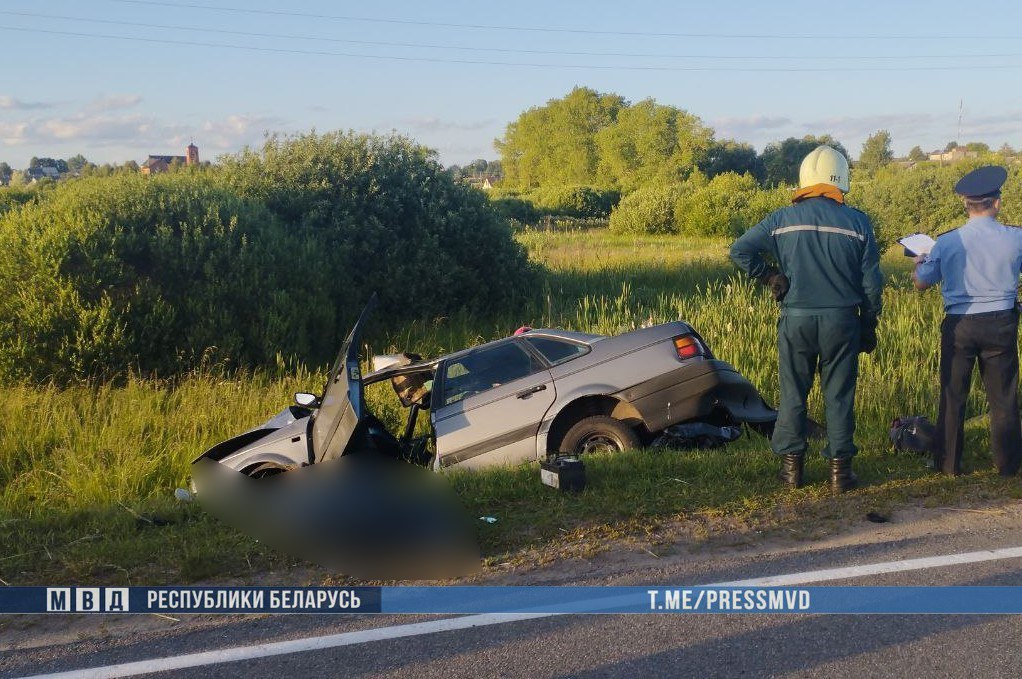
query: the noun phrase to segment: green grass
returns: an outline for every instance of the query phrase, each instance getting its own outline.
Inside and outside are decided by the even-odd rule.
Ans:
[[[288,569],[295,562],[221,525],[196,506],[173,503],[173,488],[186,485],[190,459],[215,443],[255,425],[286,406],[295,390],[320,390],[325,371],[285,363],[259,372],[224,375],[212,369],[167,381],[127,378],[119,382],[71,387],[4,386],[0,403],[0,580],[11,584],[107,580],[137,584],[252,577],[268,569]],[[1018,494],[1016,486],[983,472],[958,481],[927,476],[918,457],[891,455],[886,430],[893,416],[923,414],[935,417],[940,299],[938,291],[915,292],[908,281],[908,260],[893,252],[883,262],[889,277],[878,351],[862,360],[858,403],[858,471],[869,488],[832,501],[821,483],[800,491],[782,491],[774,478],[776,463],[764,438],[751,434],[724,449],[711,451],[632,453],[589,461],[589,489],[578,495],[561,495],[539,484],[535,466],[451,475],[451,481],[472,516],[495,515],[497,524],[479,524],[480,540],[488,563],[513,562],[538,549],[554,555],[566,544],[585,551],[606,537],[653,534],[662,526],[679,522],[707,533],[734,533],[780,525],[798,527],[806,516],[826,517],[904,502],[950,502]],[[569,232],[523,232],[517,236],[548,273],[531,307],[482,319],[458,313],[369,337],[373,353],[407,349],[431,356],[501,336],[524,323],[614,334],[652,323],[684,319],[699,329],[717,356],[732,363],[759,387],[767,401],[777,402],[775,305],[762,291],[734,274],[724,241],[660,236],[618,236],[601,229]],[[969,428],[967,468],[986,471],[991,465],[984,422],[977,420]],[[371,406],[388,424],[396,425],[403,414],[383,388],[370,391]],[[979,388],[969,403],[970,416],[982,414],[986,407]],[[809,397],[812,417],[823,420],[819,391]],[[823,463],[817,457],[809,462],[809,475],[823,481]]]

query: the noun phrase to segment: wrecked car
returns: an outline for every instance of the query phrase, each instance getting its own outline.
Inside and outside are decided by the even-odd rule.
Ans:
[[[362,374],[358,353],[370,302],[347,337],[321,395],[298,393],[294,404],[259,427],[214,446],[195,460],[209,459],[250,476],[261,477],[355,453],[376,452],[440,470],[451,467],[474,468],[542,460],[558,454],[581,455],[597,451],[618,451],[640,447],[670,425],[693,421],[771,426],[776,417],[753,385],[732,366],[716,358],[703,338],[688,323],[676,321],[612,336],[551,329],[535,329],[425,361],[412,353],[374,357],[372,373]],[[389,380],[407,414],[403,431],[392,433],[366,408],[365,387]],[[425,412],[425,425],[416,426]]]

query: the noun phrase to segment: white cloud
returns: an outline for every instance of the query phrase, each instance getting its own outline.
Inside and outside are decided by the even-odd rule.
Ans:
[[[181,125],[162,123],[151,117],[140,114],[100,114],[84,111],[63,116],[34,119],[11,125],[18,134],[5,135],[5,143],[42,146],[55,143],[72,142],[90,147],[121,146],[135,142],[142,144],[151,144],[181,133]]]
[[[100,98],[85,105],[78,111],[60,115],[36,115],[16,121],[0,121],[0,149],[19,150],[25,157],[32,155],[59,157],[64,154],[82,153],[92,160],[122,159],[126,157],[143,158],[150,154],[183,154],[185,146],[193,140],[200,148],[220,152],[229,152],[260,142],[265,132],[284,128],[287,121],[276,117],[236,114],[192,124],[168,120],[156,115],[122,109],[138,105],[141,99],[132,95]]]
[[[929,113],[907,113],[905,114],[896,114],[832,117],[806,122],[800,124],[807,134],[830,134],[839,140],[847,138],[858,138],[867,136],[881,129],[887,129],[895,138],[901,134],[915,134],[932,126],[936,120],[934,115]]]
[[[273,116],[237,115],[230,115],[223,119],[207,120],[201,125],[200,130],[194,133],[195,139],[201,137],[203,145],[221,150],[233,150],[246,145],[253,145],[261,139],[266,132],[277,130],[286,127],[286,120]]]
[[[717,130],[719,137],[721,132],[725,132],[724,136],[751,130],[774,129],[792,125],[792,121],[789,117],[777,116],[753,115],[744,117],[729,117],[721,118],[711,121],[711,126]]]
[[[17,111],[38,110],[52,108],[57,104],[50,102],[28,102],[4,95],[0,95],[0,110]]]
[[[458,121],[446,120],[435,117],[418,117],[398,120],[398,126],[408,128],[420,132],[444,132],[451,131],[460,132],[486,129],[494,124],[495,119],[489,119],[470,121]]]
[[[996,115],[973,117],[966,112],[963,120],[962,133],[963,138],[983,137],[988,139],[993,137],[1004,138],[1011,136],[1016,137],[1022,133],[1022,110],[1016,110]]]
[[[11,145],[18,144],[25,135],[28,127],[28,123],[10,123],[0,122],[0,139],[6,145]]]
[[[120,94],[116,95],[100,96],[90,102],[85,108],[86,111],[93,112],[101,112],[128,109],[136,106],[142,102],[142,96],[131,94]]]

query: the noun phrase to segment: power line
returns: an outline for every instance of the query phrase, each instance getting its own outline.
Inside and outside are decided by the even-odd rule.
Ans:
[[[186,40],[165,39],[9,26],[0,26],[0,30],[78,37],[162,44],[242,50],[256,52],[313,56],[324,56],[407,62],[437,63],[537,68],[557,68],[583,70],[621,71],[696,72],[728,72],[743,73],[766,72],[893,72],[916,71],[969,71],[977,68],[1003,70],[1022,69],[1022,64],[1002,64],[967,66],[903,66],[881,67],[731,67],[709,66],[641,66],[514,62],[385,55],[243,45]]]
[[[635,58],[747,60],[838,60],[899,61],[921,59],[961,59],[1022,57],[1022,52],[977,54],[856,55],[799,56],[769,55],[673,54],[518,49],[456,46],[425,43],[374,41],[292,34],[259,32],[206,28],[190,26],[92,18],[86,17],[0,10],[0,15],[72,21],[139,28],[197,32],[224,35],[373,46],[517,54],[530,54],[550,56],[589,56]]]
[[[938,40],[945,39],[964,40],[968,39],[983,40],[1017,40],[1021,36],[971,35],[958,34],[944,35],[910,35],[846,34],[837,33],[825,35],[815,34],[754,34],[675,32],[617,31],[605,30],[486,24],[469,24],[403,19],[389,19],[350,15],[340,15],[250,8],[182,2],[170,2],[151,0],[110,0],[117,3],[172,8],[196,9],[212,11],[344,21],[465,29],[528,32],[580,34],[587,35],[609,35],[643,37],[700,38],[728,39],[839,40]]]

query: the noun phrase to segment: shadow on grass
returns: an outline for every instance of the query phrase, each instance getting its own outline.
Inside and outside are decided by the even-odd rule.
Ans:
[[[778,463],[762,437],[750,435],[725,449],[686,451],[641,451],[590,457],[587,462],[587,487],[582,493],[562,493],[541,484],[536,465],[451,474],[449,478],[471,517],[494,516],[496,523],[477,522],[477,530],[485,563],[529,566],[566,557],[590,556],[622,538],[637,539],[655,549],[694,548],[714,538],[725,538],[732,544],[752,544],[771,531],[783,531],[787,537],[812,539],[874,511],[884,513],[900,505],[938,506],[1022,496],[1017,479],[1002,479],[988,470],[955,479],[929,474],[919,457],[869,450],[856,457],[856,468],[864,487],[838,498],[829,495],[825,462],[817,455],[807,459],[808,487],[792,491],[783,489],[775,477]],[[151,499],[128,508],[114,507],[35,519],[0,520],[0,579],[11,585],[74,582],[125,584],[175,584],[218,579],[260,580],[270,570],[289,572],[296,566],[320,579],[330,574],[266,547],[211,518],[199,505]],[[969,458],[972,469],[987,469],[989,455]]]

